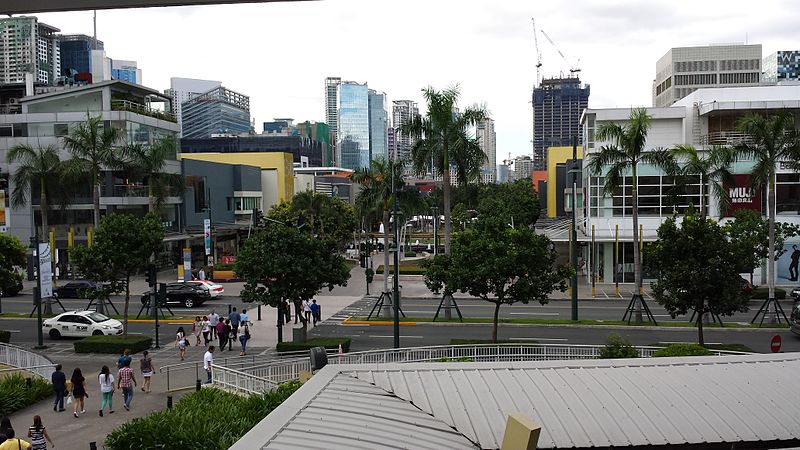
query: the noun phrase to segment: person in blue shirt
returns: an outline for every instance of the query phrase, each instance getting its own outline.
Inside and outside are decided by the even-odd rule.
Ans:
[[[230,321],[231,330],[234,336],[238,334],[238,330],[239,324],[241,320],[241,316],[234,306],[231,312],[228,317]]]
[[[121,368],[126,367],[125,366],[126,361],[129,365],[132,361],[132,357],[130,355],[130,351],[129,349],[125,349],[122,355],[118,358],[118,362],[117,364],[118,368]]]
[[[55,399],[53,409],[55,411],[61,412],[65,411],[64,404],[64,399],[66,391],[66,376],[62,369],[62,364],[57,364],[55,370],[51,376],[51,381],[55,395]]]
[[[313,325],[315,326],[317,322],[321,321],[320,312],[320,306],[321,305],[317,304],[316,299],[314,299],[313,298],[311,306],[310,304],[312,319],[313,317]]]

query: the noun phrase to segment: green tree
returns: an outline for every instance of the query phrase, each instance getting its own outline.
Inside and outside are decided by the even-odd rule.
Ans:
[[[723,225],[723,230],[733,244],[739,269],[743,271],[751,271],[755,268],[760,266],[762,261],[770,257],[769,244],[769,222],[756,211],[747,209],[741,209],[736,212],[734,220]],[[798,235],[798,226],[792,224],[777,222],[775,230],[774,243],[772,258],[776,261],[784,252],[784,243],[786,238]]]
[[[79,271],[88,278],[106,284],[105,288],[99,295],[124,292],[125,296],[123,315],[123,325],[124,335],[127,336],[130,295],[130,280],[132,275],[146,269],[152,257],[157,256],[163,246],[164,230],[160,218],[151,213],[143,218],[125,214],[112,214],[104,217],[95,233],[94,244],[90,247],[76,246],[72,251],[72,257]]]
[[[349,269],[335,242],[329,239],[315,239],[310,234],[292,227],[266,221],[243,245],[237,257],[234,269],[235,274],[246,282],[240,296],[244,302],[260,303],[277,308],[284,300],[292,303],[296,300],[310,299],[326,286],[330,291],[337,285],[346,285],[350,275]]]
[[[685,179],[692,176],[700,176],[700,192],[702,200],[706,198],[706,184],[710,185],[711,195],[716,199],[720,209],[719,214],[721,218],[730,203],[730,198],[723,184],[733,185],[733,179],[730,169],[735,160],[735,153],[734,148],[715,146],[704,152],[699,151],[692,145],[678,145],[671,150],[672,155],[679,164],[684,163],[679,170],[680,178]],[[703,200],[705,204],[700,212],[707,215],[709,200]]]
[[[94,219],[94,226],[98,228],[100,220],[100,210],[99,201],[101,194],[101,187],[103,180],[102,174],[103,170],[121,168],[120,155],[114,154],[118,144],[125,138],[125,130],[113,127],[105,127],[101,116],[90,118],[70,131],[69,135],[63,138],[63,144],[70,154],[72,158],[66,162],[66,172],[70,177],[86,176],[90,180],[92,188]]]
[[[451,218],[451,169],[455,170],[458,184],[466,184],[479,178],[482,165],[486,160],[486,156],[469,129],[487,117],[485,108],[474,106],[459,110],[457,104],[461,93],[457,85],[441,91],[436,91],[431,86],[422,90],[427,103],[427,115],[423,117],[419,115],[411,118],[409,122],[400,125],[400,132],[416,140],[411,149],[411,159],[414,169],[418,175],[432,174],[443,178],[443,212],[445,220],[445,253],[450,253],[452,229]]]
[[[644,107],[631,110],[628,123],[623,125],[610,122],[603,123],[597,128],[596,137],[597,142],[610,141],[610,144],[602,145],[599,150],[588,158],[587,167],[592,174],[604,176],[605,180],[603,188],[604,195],[614,195],[614,191],[622,188],[625,178],[629,177],[631,181],[634,267],[634,276],[637,294],[642,292],[642,259],[639,245],[634,244],[639,242],[638,197],[638,169],[640,164],[651,165],[660,168],[670,175],[678,172],[677,166],[671,152],[665,149],[645,150],[646,142],[652,118]],[[635,319],[636,323],[642,323],[642,300],[636,301]]]
[[[775,184],[776,168],[780,161],[788,161],[794,164],[795,170],[799,169],[798,162],[800,158],[800,141],[796,127],[794,114],[786,112],[769,116],[751,113],[739,120],[737,124],[737,129],[748,137],[736,147],[737,156],[742,159],[754,161],[754,165],[750,173],[750,186],[758,191],[767,190],[768,234],[768,248],[775,248],[775,234],[776,229],[775,220]],[[767,258],[767,282],[769,299],[775,299],[775,262],[774,258]],[[769,321],[774,321],[777,317],[772,313]]]
[[[466,207],[463,203],[458,203],[451,209],[451,216],[453,223],[453,227],[455,231],[462,231],[466,229],[471,220],[470,219],[470,214]]]
[[[290,210],[293,217],[303,216],[311,233],[323,239],[333,239],[341,245],[351,240],[353,232],[357,226],[355,210],[351,205],[339,198],[309,191],[296,193],[291,202]]]
[[[495,304],[493,323],[492,340],[496,342],[500,306],[504,304],[538,302],[545,305],[548,301],[548,295],[554,290],[566,291],[566,279],[570,277],[572,269],[565,265],[556,266],[556,255],[551,242],[546,236],[537,234],[530,228],[487,227],[483,231],[469,230],[455,235],[452,254],[436,256],[433,261],[427,265],[426,280],[427,287],[440,287],[450,292],[461,291]]]
[[[478,223],[480,224],[488,220],[497,220],[504,224],[514,224],[514,227],[533,227],[540,214],[540,207],[538,197],[533,187],[531,179],[523,179],[510,183],[496,184],[484,186],[481,192],[478,209]]]
[[[689,311],[695,311],[699,345],[704,345],[703,326],[703,317],[706,312],[716,315],[730,315],[737,311],[744,312],[748,310],[749,295],[744,289],[739,273],[740,268],[736,244],[730,241],[721,226],[692,207],[684,216],[679,227],[675,217],[666,220],[658,229],[658,240],[648,246],[647,266],[650,271],[658,274],[656,282],[651,285],[653,296],[670,314],[685,314]]]
[[[45,235],[48,231],[48,213],[50,209],[50,197],[59,197],[63,204],[64,197],[59,195],[63,192],[63,186],[61,182],[63,174],[63,164],[59,157],[58,151],[54,147],[50,146],[35,149],[27,145],[17,145],[8,150],[7,159],[8,164],[18,164],[17,168],[12,175],[11,179],[14,184],[11,194],[11,205],[16,208],[26,205],[37,189],[39,190],[42,230]]]
[[[6,233],[0,233],[0,292],[5,294],[15,292],[22,279],[20,275],[17,271],[18,267],[22,267],[26,265],[27,257],[27,247],[21,243],[17,237]]]
[[[170,196],[178,196],[185,188],[183,176],[179,173],[170,173],[166,171],[167,161],[175,158],[178,148],[175,138],[169,136],[150,145],[133,144],[122,148],[122,167],[136,179],[144,182],[148,190],[148,204],[150,212],[160,213],[166,198]]]

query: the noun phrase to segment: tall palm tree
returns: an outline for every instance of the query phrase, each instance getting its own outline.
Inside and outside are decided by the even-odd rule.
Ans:
[[[99,226],[100,210],[99,202],[102,179],[101,174],[104,169],[114,169],[120,167],[120,158],[115,154],[116,146],[125,138],[125,131],[114,127],[104,127],[101,115],[96,117],[89,117],[87,121],[80,124],[71,131],[68,136],[63,138],[63,145],[70,153],[71,159],[67,161],[65,168],[68,175],[74,177],[81,175],[90,178],[93,189],[94,224],[95,228]]]
[[[748,137],[735,148],[738,157],[744,160],[751,160],[754,164],[750,174],[750,181],[751,187],[760,191],[766,188],[767,192],[768,234],[769,249],[774,249],[775,243],[775,190],[776,166],[782,161],[787,161],[794,165],[795,170],[800,169],[800,139],[793,114],[786,112],[768,116],[750,113],[738,121],[737,129]],[[767,260],[767,283],[769,292],[768,299],[775,299],[774,259],[771,255]],[[770,321],[775,322],[776,316],[771,314]]]
[[[451,216],[451,168],[455,169],[456,177],[459,184],[465,184],[479,178],[482,164],[486,161],[486,156],[480,147],[476,138],[471,135],[468,129],[487,117],[487,111],[481,107],[469,107],[459,112],[456,106],[461,93],[457,85],[441,91],[436,91],[431,86],[422,90],[427,103],[428,111],[425,117],[418,115],[400,126],[400,132],[415,139],[410,155],[414,170],[420,175],[430,174],[443,177],[443,191],[445,226],[445,252],[449,255],[452,231]]]
[[[43,233],[47,233],[48,225],[49,199],[59,196],[62,191],[59,186],[63,172],[63,164],[59,157],[58,151],[52,146],[36,149],[27,145],[18,145],[11,148],[7,155],[7,163],[12,164],[20,164],[12,176],[14,187],[11,193],[11,205],[18,208],[27,204],[29,199],[28,194],[32,196],[38,186],[40,198],[41,221]]]
[[[308,216],[307,218],[312,234],[319,234],[324,236],[324,224],[321,216],[325,213],[327,199],[325,195],[314,192],[310,190],[297,193],[292,199],[292,207],[299,211],[305,211]]]
[[[184,189],[184,181],[180,173],[165,173],[166,162],[177,153],[177,143],[174,137],[169,137],[160,140],[151,145],[132,144],[125,147],[121,150],[122,162],[122,167],[133,175],[133,177],[146,183],[148,191],[148,203],[150,212],[159,213],[167,196],[175,195]]]
[[[676,173],[677,169],[674,159],[669,150],[661,149],[645,150],[648,133],[652,118],[644,108],[636,108],[631,111],[628,123],[624,125],[608,122],[601,124],[596,131],[596,141],[610,141],[610,144],[601,146],[598,152],[589,157],[587,165],[591,172],[598,175],[605,173],[605,180],[603,191],[605,195],[613,195],[614,190],[623,186],[624,176],[631,176],[634,265],[634,278],[637,294],[642,293],[642,266],[639,246],[638,193],[637,169],[640,164],[654,165],[669,173]],[[638,296],[635,313],[635,322],[642,323],[642,298]]]
[[[715,198],[719,204],[721,216],[730,204],[730,197],[724,187],[724,183],[732,184],[733,178],[730,169],[736,158],[735,150],[731,147],[715,146],[704,152],[697,150],[693,145],[678,145],[671,149],[671,154],[678,164],[683,163],[679,174],[683,179],[694,175],[700,177],[700,191],[701,199],[705,199],[706,191],[706,183],[710,183],[710,190],[709,194]],[[708,200],[703,200],[707,203],[700,213],[705,217],[707,214]]]

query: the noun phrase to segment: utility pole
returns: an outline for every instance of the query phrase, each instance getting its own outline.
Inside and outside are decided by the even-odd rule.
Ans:
[[[31,239],[32,249],[35,255],[34,262],[34,268],[36,275],[36,286],[34,292],[34,301],[36,305],[37,313],[37,349],[44,349],[43,338],[42,323],[43,321],[41,299],[41,272],[39,238],[38,228],[34,224],[35,231],[34,235]]]
[[[391,164],[392,176],[393,208],[395,244],[394,261],[393,292],[394,325],[393,326],[394,348],[400,348],[399,310],[399,302],[400,298],[399,291],[399,229],[398,225],[399,221],[399,217],[397,207],[398,202],[397,195],[397,187],[395,177],[397,159]]]
[[[577,247],[577,179],[577,136],[572,136],[572,166],[570,172],[572,175],[572,198],[571,251],[571,264],[574,270],[571,282],[572,287],[571,294],[571,319],[575,321],[579,320],[578,315],[578,300]]]

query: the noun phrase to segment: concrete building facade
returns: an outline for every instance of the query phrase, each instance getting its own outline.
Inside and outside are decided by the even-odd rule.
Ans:
[[[182,118],[182,104],[213,89],[220,87],[221,81],[174,77],[170,79],[170,88],[164,92],[172,99],[171,104],[172,112],[176,117],[180,125]]]
[[[494,120],[490,118],[486,118],[477,124],[476,129],[476,137],[481,148],[486,156],[486,160],[483,165],[481,176],[482,183],[495,183],[497,171],[496,148],[496,134],[494,124]]]
[[[244,95],[220,86],[210,90],[183,103],[181,107],[182,113],[181,125],[182,129],[182,137],[191,138],[208,138],[215,134],[236,134],[249,132],[251,128],[249,96]]]
[[[339,109],[339,102],[338,98],[339,92],[339,86],[341,83],[341,78],[337,77],[327,77],[325,81],[325,121],[330,128],[331,136],[331,142],[333,147],[332,151],[335,163],[340,163],[339,157],[338,144],[339,120],[338,121]]]
[[[396,100],[392,102],[392,125],[395,130],[395,138],[398,158],[405,160],[409,158],[410,150],[414,143],[414,139],[411,136],[405,135],[398,130],[401,126],[419,114],[419,109],[416,102],[409,100]]]
[[[0,19],[0,84],[25,83],[25,73],[32,73],[35,82],[48,85],[53,85],[61,75],[60,56],[60,47],[56,33],[61,30],[38,21],[37,17],[21,16]]]

